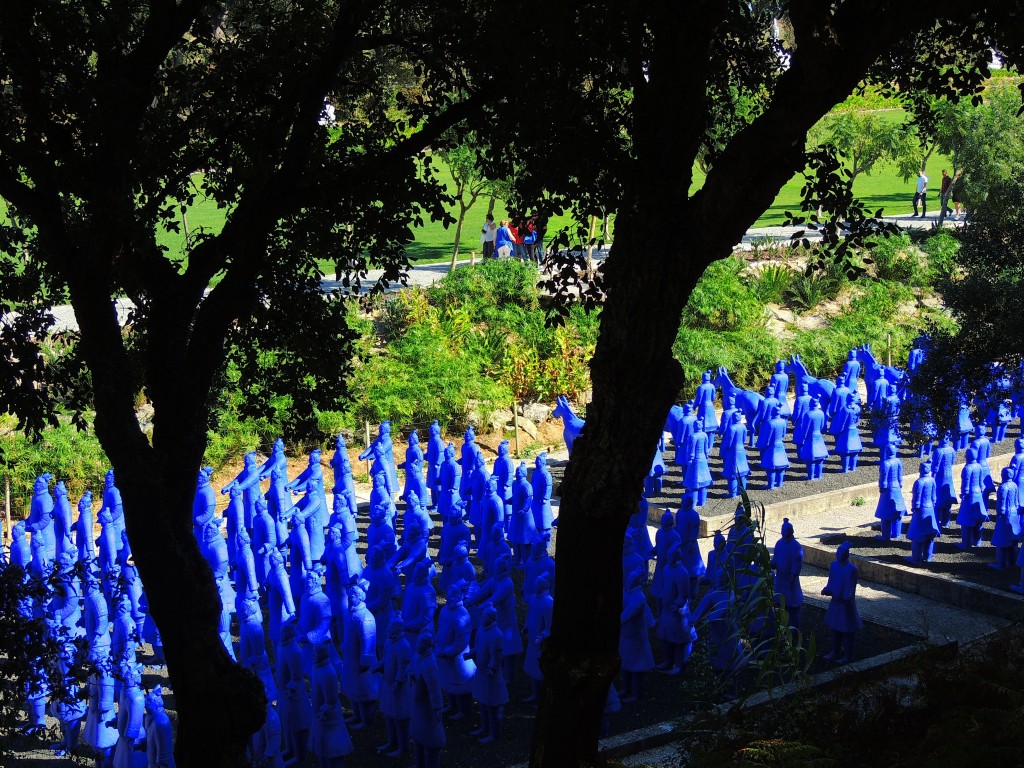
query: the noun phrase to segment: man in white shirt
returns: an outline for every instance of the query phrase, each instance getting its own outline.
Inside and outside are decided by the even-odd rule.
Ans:
[[[912,217],[918,217],[918,204],[920,201],[920,216],[923,218],[926,214],[926,198],[928,178],[925,174],[923,169],[918,174],[916,190],[913,200],[914,213]]]
[[[489,213],[486,216],[484,225],[481,231],[481,243],[483,247],[483,258],[495,257],[495,241],[497,233],[497,226],[495,223],[493,215]]]

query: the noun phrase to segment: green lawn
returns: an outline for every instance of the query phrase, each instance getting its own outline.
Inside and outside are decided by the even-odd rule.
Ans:
[[[862,175],[855,181],[855,190],[873,211],[881,207],[886,215],[907,213],[912,210],[914,179],[904,183],[891,164],[883,164],[870,176]],[[432,263],[450,259],[455,227],[445,228],[439,223],[429,221],[415,231],[415,241],[407,249],[413,262]],[[756,222],[756,226],[780,225],[784,220],[784,211],[798,212],[803,177],[797,175],[784,186],[774,203]],[[187,212],[188,229],[191,234],[202,230],[218,232],[224,224],[226,209],[218,208],[212,200],[200,198]],[[471,251],[480,252],[479,233],[488,204],[487,198],[480,198],[469,211],[460,248],[460,258],[468,258]],[[938,206],[938,187],[941,167],[951,168],[949,158],[934,155],[929,162],[930,189],[929,206],[936,211]],[[181,254],[184,241],[184,233],[159,231],[158,243],[174,255]],[[551,220],[549,231],[555,231],[569,223],[568,216]],[[499,200],[494,210],[495,218],[499,220],[508,213]],[[333,264],[325,263],[321,266],[325,274],[333,274]],[[441,164],[438,174],[450,184],[450,178]],[[6,206],[0,198],[0,219],[6,216]]]

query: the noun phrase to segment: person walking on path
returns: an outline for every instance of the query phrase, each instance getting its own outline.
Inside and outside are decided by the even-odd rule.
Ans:
[[[918,176],[916,186],[916,191],[913,200],[914,213],[911,217],[917,217],[920,203],[920,216],[923,218],[926,214],[926,199],[928,179],[923,169],[918,172]]]
[[[953,179],[948,174],[946,169],[942,169],[941,174],[942,174],[940,190],[940,210],[937,225],[941,226],[946,216],[949,212],[948,205],[952,189],[952,185]]]

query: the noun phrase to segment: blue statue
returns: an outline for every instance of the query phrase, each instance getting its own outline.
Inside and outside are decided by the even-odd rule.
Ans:
[[[737,405],[743,413],[747,423],[753,435],[753,421],[762,397],[759,393],[741,389],[732,382],[725,367],[719,367],[717,376],[714,383],[723,392],[723,402],[727,402],[730,395],[734,396]]]
[[[122,541],[125,528],[123,505],[120,492],[115,483],[114,469],[110,469],[106,472],[102,506],[110,511],[115,531],[115,539],[119,547]]]
[[[856,589],[858,578],[858,569],[850,560],[850,542],[844,542],[838,547],[835,560],[830,566],[828,580],[821,593],[831,598],[824,620],[832,635],[832,649],[823,657],[828,660],[835,660],[839,663],[846,663],[852,660],[855,633],[861,629],[863,625],[856,606]]]
[[[116,722],[118,738],[113,757],[113,768],[134,768],[136,752],[140,752],[145,749],[146,733],[143,726],[145,714],[145,696],[141,688],[141,677],[142,669],[140,665],[132,665],[123,670],[123,685],[118,703],[118,710]]]
[[[923,462],[920,466],[918,479],[914,483],[912,491],[912,515],[906,536],[911,542],[911,557],[907,560],[916,565],[931,561],[934,551],[934,540],[941,533],[936,515],[938,496],[937,484],[931,473],[932,468],[930,462]]]
[[[709,647],[709,657],[712,669],[719,674],[736,671],[745,663],[743,650],[739,637],[738,615],[735,596],[729,587],[725,564],[720,558],[724,555],[725,541],[719,532],[715,540],[721,539],[721,546],[716,548],[719,555],[713,568],[709,567],[709,572],[713,585],[698,604],[692,615],[692,621],[695,625],[703,623],[707,625],[707,640]]]
[[[389,559],[398,549],[395,531],[388,521],[387,516],[387,508],[384,504],[370,508],[370,524],[367,528],[367,551],[377,547],[381,547]]]
[[[961,503],[956,520],[961,528],[961,547],[967,549],[980,544],[982,523],[987,519],[987,513],[982,482],[982,466],[977,460],[977,456],[973,447],[968,447],[966,453],[966,463],[961,473]]]
[[[243,492],[244,516],[244,524],[246,529],[251,535],[253,519],[255,515],[255,502],[260,493],[261,468],[257,466],[255,451],[245,454],[242,470],[228,485],[221,489],[222,494],[229,493],[232,486],[236,486]],[[269,462],[263,466],[267,469],[268,474],[273,467]],[[106,492],[104,498],[104,506],[106,506]]]
[[[87,744],[95,749],[102,757],[102,762],[107,762],[111,757],[118,738],[118,731],[111,726],[116,720],[114,700],[115,696],[115,682],[110,664],[98,664],[89,679],[88,690],[88,706],[82,739]]]
[[[408,578],[422,561],[430,565],[430,559],[427,550],[427,541],[420,526],[411,527],[405,540],[395,553],[389,558],[388,565],[398,570]],[[408,626],[411,619],[410,615],[406,612],[405,619]]]
[[[493,476],[497,481],[498,496],[502,499],[505,509],[505,517],[506,521],[511,512],[512,496],[512,487],[515,468],[510,455],[509,440],[503,440],[498,447],[498,455],[493,466]]]
[[[643,687],[643,675],[654,669],[654,661],[649,639],[649,630],[655,626],[655,620],[641,587],[641,578],[639,572],[633,572],[624,583],[623,606],[620,619],[620,632],[619,653],[621,661],[624,694],[620,699],[625,702],[636,701],[642,697]]]
[[[657,667],[670,676],[677,675],[683,671],[691,655],[693,642],[697,639],[696,632],[691,624],[689,606],[691,583],[690,575],[682,563],[682,548],[677,544],[668,551],[668,565],[664,570],[661,610],[657,620],[657,633],[664,646],[666,659]]]
[[[550,585],[554,586],[555,566],[554,561],[548,552],[547,546],[549,539],[545,538],[538,541],[531,551],[531,559],[525,564],[522,590],[523,600],[529,602],[535,596],[538,582],[540,578],[547,578]]]
[[[382,506],[386,511],[388,522],[394,529],[395,525],[395,519],[397,515],[397,509],[393,497],[388,490],[386,473],[382,468],[371,475],[372,486],[369,501],[369,507],[371,510]]]
[[[446,742],[442,719],[443,699],[436,659],[434,655],[434,636],[427,628],[417,637],[415,658],[410,666],[410,685],[412,689],[412,703],[410,727],[410,735],[413,741],[417,768],[440,768],[440,753]]]
[[[36,478],[35,482],[30,514],[27,520],[27,527],[32,533],[33,540],[38,538],[43,548],[43,558],[47,568],[51,567],[56,558],[56,549],[55,526],[53,516],[55,504],[49,490],[49,483],[52,479],[52,474],[46,473]],[[119,531],[115,527],[115,532],[119,539]],[[111,510],[111,516],[115,511]]]
[[[836,378],[836,385],[828,405],[827,418],[827,433],[837,435],[845,418],[845,410],[852,392],[845,382],[845,376],[841,374]]]
[[[574,441],[581,433],[585,425],[585,420],[577,415],[573,410],[568,400],[565,396],[558,396],[556,406],[552,412],[552,418],[561,418],[563,421],[563,437],[568,452],[571,458]]]
[[[898,395],[894,393],[886,397],[881,403],[879,408],[872,442],[882,453],[889,444],[899,445],[902,443],[899,426],[900,399]]]
[[[513,555],[512,551],[505,539],[504,528],[502,522],[497,522],[492,526],[484,563],[484,573],[488,576],[495,572],[498,561],[506,557],[511,564]]]
[[[497,612],[497,623],[504,635],[503,650],[503,676],[505,683],[511,685],[516,667],[516,659],[524,650],[516,609],[516,599],[515,590],[510,573],[510,562],[507,557],[496,561],[493,574],[485,581],[477,595],[470,600],[470,604],[480,604],[488,601]]]
[[[486,535],[483,526],[483,507],[489,496],[489,474],[483,454],[479,451],[473,456],[474,465],[470,478],[470,494],[468,506],[468,517],[478,549]]]
[[[328,516],[328,507],[321,463],[321,449],[315,449],[309,455],[307,467],[296,478],[286,485],[286,490],[296,493],[301,489],[305,494],[305,498],[299,503],[307,506],[302,516],[310,543],[312,559],[318,560],[322,557],[325,545],[324,532],[325,522]]]
[[[981,466],[981,478],[983,493],[987,504],[991,494],[995,492],[995,485],[991,474],[991,470],[988,459],[991,454],[991,442],[986,435],[986,429],[984,423],[979,423],[975,430],[975,437],[971,444],[975,452],[978,462]]]
[[[344,757],[353,751],[353,746],[345,724],[340,697],[338,674],[328,658],[328,649],[326,644],[315,645],[311,681],[313,700],[314,719],[309,739],[312,752],[317,758],[320,768],[341,768]]]
[[[373,616],[377,627],[391,627],[391,622],[394,615],[394,602],[400,597],[401,589],[398,577],[387,565],[387,554],[381,546],[375,546],[369,550],[367,557],[367,565],[362,571],[360,577],[365,583],[366,607]],[[385,650],[385,633],[377,632],[377,653],[380,658]]]
[[[1017,550],[1022,531],[1021,526],[1019,491],[1018,487],[1014,481],[1009,467],[1004,467],[1001,474],[1002,481],[998,490],[995,513],[996,517],[992,540],[992,544],[997,550],[996,562],[990,566],[1001,570],[1015,565]]]
[[[550,502],[553,488],[553,482],[551,474],[547,467],[547,451],[539,453],[535,460],[535,469],[531,479],[531,483],[533,492],[532,505],[535,526],[540,536],[550,535],[553,516]]]
[[[264,498],[269,514],[275,522],[276,531],[275,535],[279,546],[284,546],[288,538],[289,525],[286,513],[292,506],[290,496],[285,487],[288,481],[286,470],[278,466],[271,468],[270,486]],[[254,519],[253,524],[255,527],[255,514],[259,513],[254,511]],[[257,499],[257,508],[259,499]]]
[[[879,481],[879,490],[880,496],[874,516],[880,520],[881,533],[878,538],[882,540],[898,539],[900,537],[902,518],[907,512],[902,489],[903,474],[901,461],[897,458],[895,445],[889,444],[884,448],[884,459],[880,468]]]
[[[449,704],[446,710],[452,720],[462,719],[471,715],[473,679],[476,673],[476,665],[470,656],[470,648],[472,628],[472,618],[464,603],[466,582],[460,580],[449,587],[446,596],[446,604],[442,607],[439,615],[435,640],[435,650],[440,677],[441,689],[448,695]]]
[[[343,494],[349,505],[349,510],[353,518],[358,517],[358,512],[353,475],[346,445],[343,436],[339,434],[336,439],[335,450],[331,460],[334,478],[334,487],[333,491],[335,495]]]
[[[486,479],[486,493],[481,507],[480,530],[478,537],[478,557],[486,564],[489,560],[489,552],[491,540],[491,533],[495,526],[500,526],[501,531],[504,532],[504,517],[505,505],[498,493],[497,478],[492,475]],[[504,538],[502,534],[502,543]]]
[[[780,360],[776,362],[774,372],[770,378],[770,382],[772,389],[772,394],[780,403],[781,412],[784,417],[791,415],[791,411],[788,406],[789,375],[785,370],[785,362]]]
[[[296,615],[296,606],[294,600],[294,595],[284,563],[284,556],[279,548],[272,548],[269,553],[268,574],[264,587],[268,595],[269,609],[270,634],[272,638],[279,637],[283,627],[283,623]]]
[[[841,473],[856,471],[859,454],[864,450],[858,427],[861,414],[861,407],[859,391],[853,390],[849,397],[839,425],[839,430],[836,434],[835,450],[841,459]]]
[[[803,593],[800,580],[804,558],[804,549],[795,536],[793,527],[788,518],[784,518],[781,528],[781,537],[775,544],[771,561],[771,565],[774,572],[774,593],[777,604],[787,612],[789,626],[796,629],[800,628],[800,613],[803,601]]]
[[[283,698],[279,701],[282,731],[284,738],[283,756],[287,764],[305,765],[310,731],[313,720],[312,706],[306,684],[306,674],[301,651],[296,641],[296,622],[288,621],[281,628],[277,664],[277,687]]]
[[[550,592],[550,582],[546,576],[542,576],[535,582],[535,591],[527,606],[527,613],[525,625],[526,643],[524,670],[531,681],[531,694],[523,699],[524,703],[534,703],[539,699],[543,677],[539,664],[542,645],[545,639],[550,636],[553,606],[553,598]]]
[[[745,444],[747,436],[747,430],[742,420],[742,415],[738,410],[734,410],[730,427],[724,438],[719,451],[723,461],[723,468],[722,473],[727,481],[729,498],[738,497],[740,488],[745,489],[750,470],[747,458]]]
[[[675,529],[675,519],[671,512],[666,510],[661,517],[660,527],[656,534],[655,541],[655,568],[651,584],[650,593],[654,600],[656,612],[660,613],[665,586],[664,580],[665,576],[665,570],[669,563],[669,552],[672,548],[680,546],[681,542],[679,534]]]
[[[826,379],[818,379],[810,375],[799,354],[794,354],[785,370],[796,378],[798,396],[801,391],[801,384],[806,384],[809,395],[818,398],[826,411],[835,387],[834,383]],[[795,407],[793,415],[795,421],[797,414]]]
[[[525,462],[521,462],[515,471],[515,479],[512,485],[511,513],[509,518],[508,539],[513,548],[515,565],[520,566],[529,558],[530,548],[537,539],[539,534],[537,530],[532,508],[533,498],[533,488],[527,480],[527,468]]]
[[[783,486],[786,469],[790,466],[783,441],[786,433],[786,423],[779,414],[779,407],[776,402],[768,413],[770,417],[761,450],[761,464],[765,468],[768,479],[768,490]]]
[[[771,421],[777,416],[781,416],[781,403],[774,395],[773,387],[769,385],[766,389],[765,395],[759,403],[758,409],[753,419],[750,423],[750,436],[754,441],[754,445],[759,451],[763,451],[773,438],[771,431]],[[783,431],[781,439],[785,439],[785,431]]]
[[[475,432],[471,426],[466,429],[460,455],[461,476],[458,487],[458,493],[460,498],[468,502],[470,500],[473,477],[477,465],[476,458],[480,450],[475,441]]]
[[[955,447],[957,451],[963,450],[968,447],[971,436],[974,431],[974,425],[970,415],[970,409],[966,397],[962,395],[958,408],[958,439]]]
[[[697,417],[694,412],[692,403],[687,402],[683,406],[683,412],[676,425],[676,431],[673,435],[673,444],[675,451],[675,461],[677,465],[685,468],[686,460],[686,449],[695,427]]]
[[[460,499],[459,491],[462,473],[461,466],[455,459],[455,450],[452,444],[448,443],[444,451],[444,458],[439,471],[439,493],[437,507],[442,519],[447,519],[456,501]]]
[[[705,567],[698,543],[698,539],[700,535],[701,521],[699,515],[685,497],[676,518],[676,525],[680,539],[681,563],[688,573],[691,581],[689,595],[696,595],[698,582],[705,572]]]
[[[149,768],[175,768],[175,764],[173,752],[173,736],[172,725],[164,707],[162,686],[158,684],[145,696],[145,714],[143,722],[146,738],[148,764]]]
[[[794,425],[794,432],[793,441],[799,450],[801,446],[801,437],[799,433],[799,427],[802,423],[804,416],[810,409],[812,397],[809,391],[809,384],[802,380],[798,382],[796,389],[797,394],[792,412],[792,422]]]
[[[690,494],[696,507],[702,506],[706,503],[708,487],[713,483],[708,465],[708,460],[710,453],[710,445],[709,438],[704,429],[704,421],[698,417],[695,424],[695,429],[690,439],[689,445],[684,483]]]
[[[348,607],[344,623],[344,633],[342,641],[342,651],[343,665],[341,675],[341,689],[351,702],[354,713],[349,722],[351,729],[358,730],[371,726],[375,717],[377,701],[379,694],[379,680],[376,670],[378,661],[377,652],[376,623],[373,614],[366,608],[364,584],[357,581],[348,587]]]
[[[648,528],[648,505],[645,499],[641,498],[637,511],[632,514],[628,523],[626,535],[633,539],[635,552],[646,561],[654,559],[654,544],[651,540]],[[647,579],[647,570],[645,566],[642,576],[642,580],[646,585]],[[689,500],[692,506],[692,500],[687,494],[683,498]]]
[[[734,393],[730,393],[723,401],[724,409],[717,430],[717,435],[719,438],[719,452],[721,456],[721,441],[724,441],[729,430],[733,424],[733,414],[740,412],[736,405],[736,398]]]
[[[473,688],[475,696],[480,708],[480,727],[470,733],[478,737],[481,743],[491,743],[501,736],[503,708],[508,701],[508,694],[504,675],[505,635],[498,624],[498,613],[494,606],[488,603],[483,606],[481,613],[481,625],[477,633],[474,657],[477,667]]]
[[[947,429],[939,445],[932,453],[932,468],[936,483],[936,520],[939,530],[939,535],[949,525],[952,507],[957,501],[957,495],[954,487],[953,474],[953,466],[955,459],[955,452],[952,445],[951,434]]]
[[[74,528],[75,532],[75,543],[78,550],[78,559],[84,562],[95,558],[95,550],[93,544],[93,528],[92,495],[90,491],[86,490],[77,505],[78,515]],[[12,564],[14,555],[12,548]]]
[[[441,436],[441,429],[436,420],[431,423],[429,430],[430,434],[426,454],[426,481],[431,497],[430,508],[436,508],[440,486],[440,471],[445,451],[445,444]]]
[[[847,360],[844,364],[842,374],[845,386],[852,391],[856,391],[860,372],[861,365],[857,358],[857,354],[856,349],[850,349]]]
[[[55,553],[57,558],[64,552],[74,547],[71,536],[73,528],[72,517],[72,510],[66,486],[64,481],[58,481],[54,489],[55,505],[53,516],[54,524],[54,536],[56,549]]]
[[[383,660],[380,665],[381,677],[380,708],[386,724],[387,741],[377,747],[377,751],[383,752],[389,757],[400,757],[407,751],[409,743],[409,728],[412,709],[412,690],[409,679],[413,653],[405,634],[405,627],[400,613],[396,613],[387,626],[387,640],[384,646]]]
[[[712,435],[716,434],[718,427],[718,422],[714,407],[716,391],[715,385],[711,381],[711,372],[707,371],[702,374],[702,380],[696,391],[694,399],[694,410],[697,418],[703,425],[709,436],[709,448],[713,441]]]
[[[800,446],[798,450],[798,458],[807,466],[807,480],[818,480],[822,477],[824,461],[828,458],[828,450],[822,433],[825,417],[818,400],[814,398],[811,403],[811,407],[804,415],[801,422],[797,425],[794,441]]]
[[[437,610],[437,596],[434,588],[430,581],[430,569],[429,560],[422,560],[416,564],[412,574],[412,580],[406,584],[402,598],[401,608],[406,629],[407,639],[413,642],[424,628],[432,628],[435,614]]]
[[[624,581],[629,574],[635,570],[643,572],[647,566],[646,560],[636,553],[635,545],[632,536],[627,533],[624,537],[623,544],[623,556],[622,561],[623,577]]]

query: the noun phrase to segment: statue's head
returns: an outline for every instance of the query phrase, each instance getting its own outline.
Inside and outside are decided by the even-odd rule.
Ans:
[[[497,620],[497,612],[494,606],[489,602],[483,606],[481,613],[481,625],[486,628],[496,624]]]
[[[545,451],[537,455],[535,462],[535,468],[538,469],[546,468],[547,464],[547,452]]]
[[[339,433],[336,437],[335,445],[335,449],[340,452],[344,452],[346,449],[346,443],[342,434]]]
[[[849,541],[845,541],[837,547],[836,556],[836,560],[840,562],[844,562],[848,561],[850,555],[851,545]]]
[[[388,636],[391,640],[395,641],[402,637],[405,631],[405,625],[404,620],[400,611],[395,611],[387,627]]]
[[[528,474],[528,470],[525,462],[521,461],[515,471],[515,478],[518,480],[525,480]]]
[[[468,548],[465,542],[460,541],[453,549],[453,556],[456,561],[463,561],[468,559]]]
[[[56,483],[54,490],[54,495],[59,499],[67,498],[68,492],[65,484],[63,480],[61,480]]]
[[[152,714],[164,711],[163,693],[162,686],[158,683],[145,697],[145,709]]]
[[[801,380],[798,384],[797,388],[798,390],[798,395],[803,396],[809,394],[809,385],[807,381]]]
[[[105,476],[105,487],[110,488],[114,487],[115,483],[115,475],[113,469],[109,469]]]
[[[414,583],[421,585],[425,585],[428,581],[430,569],[430,563],[426,560],[422,560],[415,565],[413,577]]]
[[[666,510],[661,517],[661,528],[665,529],[669,529],[675,527],[675,519],[673,515],[670,511]]]
[[[421,655],[427,655],[434,649],[434,636],[433,631],[429,628],[424,628],[417,637],[417,653]]]
[[[464,438],[465,442],[470,443],[475,441],[475,433],[471,424],[467,428],[464,434]]]
[[[702,373],[702,383],[706,384],[711,382],[711,371],[706,371]]]
[[[784,362],[780,360],[775,363],[775,372],[780,373],[784,372]]]
[[[272,448],[272,453],[276,454],[280,454],[284,452],[284,444],[283,439],[277,438],[274,442]]]
[[[501,457],[507,457],[510,451],[509,444],[509,440],[503,440],[498,447],[498,455]]]
[[[408,443],[410,447],[417,445],[419,441],[418,432],[414,428],[410,433],[408,437]]]
[[[78,513],[90,513],[92,506],[92,495],[90,490],[85,490],[77,505]]]
[[[810,402],[810,406],[811,410],[816,410],[820,409],[820,402],[817,397],[813,397]]]
[[[781,528],[781,532],[783,537],[788,538],[792,538],[794,535],[794,528],[792,524],[788,518],[784,518]]]
[[[743,415],[740,411],[736,410],[732,415],[732,421],[735,425],[741,423],[743,419]]]
[[[305,583],[307,594],[312,595],[322,591],[321,582],[319,574],[313,571],[311,571],[306,574]]]
[[[362,605],[365,601],[366,593],[365,588],[361,582],[358,580],[348,587],[347,593],[349,601],[352,606]]]
[[[429,432],[431,436],[439,436],[441,432],[439,424],[437,420],[434,420],[431,424],[429,428]]]
[[[1001,479],[1004,484],[1012,478],[1012,473],[1009,467],[1004,467],[1001,471]]]
[[[386,562],[387,556],[385,551],[380,545],[375,545],[370,551],[368,555],[368,560],[372,568],[377,569],[383,567]]]
[[[321,449],[317,448],[310,452],[309,456],[308,461],[309,466],[315,466],[321,464],[322,453]]]
[[[446,446],[444,450],[444,456],[446,460],[450,459],[454,459],[455,455],[455,449],[452,443],[449,442]]]
[[[248,469],[256,467],[257,461],[256,451],[252,451],[245,454],[244,459],[244,466]]]

